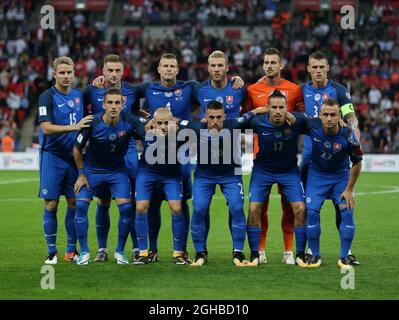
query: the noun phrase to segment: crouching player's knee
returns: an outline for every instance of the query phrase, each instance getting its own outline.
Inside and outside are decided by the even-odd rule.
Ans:
[[[149,204],[151,202],[147,201],[137,201],[136,204],[136,213],[139,214],[146,214],[148,212]]]
[[[303,202],[292,202],[291,204],[295,218],[295,226],[303,226],[305,225],[306,217],[306,210],[305,203]]]
[[[182,205],[181,201],[173,200],[171,201],[169,201],[169,206],[172,215],[180,215],[182,212]]]
[[[264,203],[252,202],[250,205],[248,217],[248,226],[256,226],[260,227],[261,226],[260,217],[262,212],[263,204]]]

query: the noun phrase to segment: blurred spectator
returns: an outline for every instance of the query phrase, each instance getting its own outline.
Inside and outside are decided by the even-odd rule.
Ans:
[[[373,110],[377,107],[378,107],[381,99],[381,91],[373,85],[370,90],[368,96],[370,105]]]
[[[10,153],[14,152],[14,140],[9,131],[6,131],[1,140],[1,148],[2,152],[6,153]]]
[[[330,77],[348,88],[359,115],[359,122],[365,147],[370,152],[398,152],[399,78],[399,28],[387,21],[398,16],[398,9],[385,2],[376,3],[370,8],[359,1],[359,13],[356,17],[357,32],[346,32],[336,21],[342,16],[331,11],[319,11],[292,12],[286,1],[260,0],[233,1],[229,0],[168,1],[148,0],[114,1],[123,11],[121,17],[110,17],[113,25],[123,23],[133,32],[124,34],[118,27],[107,37],[104,13],[82,11],[70,12],[56,11],[57,31],[43,31],[28,20],[30,12],[37,12],[38,2],[23,0],[0,0],[0,128],[11,128],[18,149],[18,133],[24,120],[31,110],[37,110],[37,96],[53,84],[52,60],[59,55],[69,55],[75,62],[76,86],[82,88],[101,72],[103,58],[106,54],[114,52],[122,55],[125,62],[124,80],[138,83],[158,79],[157,68],[159,56],[167,51],[177,54],[180,62],[180,80],[193,79],[200,81],[207,79],[207,56],[215,49],[225,51],[229,58],[230,75],[240,74],[248,84],[257,81],[264,73],[262,67],[263,53],[267,47],[276,46],[281,50],[285,67],[282,72],[285,78],[301,84],[309,79],[306,67],[308,55],[315,50],[323,49],[330,57]],[[204,25],[241,26],[242,38],[227,38],[223,32],[205,30]],[[161,39],[152,37],[140,27],[150,25],[167,25],[172,32],[170,36],[163,35]],[[255,26],[263,27],[254,31]]]

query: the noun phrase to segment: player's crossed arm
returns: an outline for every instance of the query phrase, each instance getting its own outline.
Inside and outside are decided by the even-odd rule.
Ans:
[[[90,186],[84,170],[84,164],[82,150],[80,146],[79,145],[75,145],[73,149],[73,154],[76,166],[78,168],[79,174],[74,186],[74,193],[77,194],[79,193],[83,186],[86,186],[88,190],[89,188],[90,190]]]
[[[85,128],[89,128],[92,120],[93,119],[93,115],[88,115],[80,120],[77,124],[69,125],[58,125],[51,123],[53,122],[47,121],[41,122],[40,126],[42,130],[44,135],[62,134],[76,131],[80,131],[80,130]]]
[[[75,183],[74,188],[74,193],[77,194],[79,193],[83,186],[86,186],[89,190],[90,186],[86,176],[84,166],[83,154],[82,150],[86,145],[89,139],[91,132],[91,126],[88,127],[81,130],[76,138],[75,144],[73,148],[73,155],[76,166],[79,172],[79,175]]]
[[[344,191],[340,196],[340,200],[344,199],[345,200],[348,207],[348,208],[353,210],[355,206],[354,192],[353,191],[355,184],[360,174],[362,166],[362,163],[363,162],[359,161],[355,163],[352,166],[348,183]]]

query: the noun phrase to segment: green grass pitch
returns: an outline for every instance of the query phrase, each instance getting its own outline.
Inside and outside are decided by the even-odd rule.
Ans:
[[[172,263],[172,239],[169,212],[164,204],[162,215],[162,225],[159,242],[160,262],[144,266],[117,265],[113,259],[103,264],[94,263],[81,267],[62,261],[66,239],[64,224],[65,200],[61,200],[58,212],[58,234],[57,243],[61,258],[55,269],[55,290],[43,290],[40,285],[41,277],[41,268],[47,252],[42,227],[42,215],[43,201],[37,198],[38,184],[38,172],[0,171],[0,246],[1,250],[0,269],[0,299],[194,299],[262,299],[399,299],[399,282],[398,273],[399,257],[397,247],[399,224],[399,174],[377,174],[365,173],[360,176],[357,186],[356,209],[355,214],[356,234],[351,251],[358,256],[361,265],[355,268],[355,289],[341,289],[341,280],[343,276],[336,264],[339,252],[339,239],[335,224],[335,214],[330,201],[325,203],[321,216],[322,231],[321,246],[323,265],[318,269],[301,269],[296,266],[283,265],[281,261],[283,244],[280,222],[281,216],[278,197],[274,188],[270,208],[270,222],[267,251],[269,263],[255,268],[234,268],[231,259],[231,240],[228,229],[226,202],[218,191],[212,203],[211,212],[211,227],[208,246],[209,250],[209,264],[199,269],[186,266],[177,266]],[[97,250],[94,219],[95,204],[91,204],[89,215],[89,244],[94,256]],[[111,257],[116,244],[117,222],[117,211],[114,203],[110,211],[112,219],[109,245]],[[126,251],[131,259],[131,239],[126,245]],[[249,177],[245,175],[244,179],[247,193]],[[189,252],[193,255],[194,251],[190,237]],[[247,242],[244,250],[248,257],[249,251]]]

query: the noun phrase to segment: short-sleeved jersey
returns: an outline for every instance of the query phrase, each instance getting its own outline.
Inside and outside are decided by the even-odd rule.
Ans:
[[[327,98],[333,98],[337,100],[341,108],[341,112],[344,116],[349,113],[354,112],[354,109],[352,104],[350,95],[346,88],[340,84],[331,80],[329,80],[326,86],[322,88],[317,88],[312,85],[312,82],[309,82],[303,85],[302,89],[304,98],[305,106],[305,111],[308,116],[312,118],[318,117],[323,103]]]
[[[95,114],[104,112],[103,101],[104,103],[104,96],[107,89],[103,88],[98,88],[90,84],[83,92],[84,100],[84,114]],[[140,107],[138,100],[138,91],[137,87],[126,82],[122,80],[121,85],[121,90],[123,101],[123,112],[133,113],[139,111]],[[136,145],[135,141],[133,138],[130,143],[131,148],[135,149]]]
[[[289,171],[297,166],[297,156],[298,150],[297,146],[298,136],[306,132],[306,123],[307,117],[302,113],[294,112],[293,114],[296,118],[296,122],[292,127],[285,123],[281,126],[275,126],[269,122],[269,114],[262,115],[255,117],[249,122],[248,127],[253,129],[259,138],[259,151],[253,165],[262,167],[267,171],[275,173],[283,173]]]
[[[253,84],[249,86],[247,92],[247,96],[244,107],[241,113],[247,112],[254,109],[259,107],[263,107],[267,106],[269,97],[272,92],[277,89],[283,93],[287,99],[287,111],[292,112],[304,112],[304,105],[301,87],[289,81],[284,79],[280,79],[280,81],[277,85],[273,86],[267,85],[265,81],[260,82]]]
[[[363,151],[359,142],[355,141],[352,137],[354,136],[350,128],[340,128],[338,134],[334,135],[328,135],[324,133],[321,120],[319,118],[309,119],[307,126],[308,134],[312,140],[312,146],[311,166],[321,171],[331,172],[340,171],[345,171],[349,170],[349,159],[351,159],[352,163],[356,163],[362,160]]]
[[[84,108],[85,106],[84,114],[95,114],[104,112],[103,101],[104,103],[104,96],[107,89],[105,88],[98,88],[92,85],[86,87],[83,93],[84,97]],[[127,112],[132,113],[139,110],[139,104],[137,103],[138,99],[138,87],[130,84],[122,80],[121,85],[121,91],[123,98],[123,111]]]
[[[138,86],[138,93],[139,97],[145,97],[152,118],[154,113],[158,108],[163,107],[169,108],[174,116],[180,119],[191,120],[191,107],[193,100],[193,95],[194,87],[199,83],[195,81],[177,81],[175,85],[171,87],[165,87],[160,82],[146,83]]]
[[[97,113],[94,117],[90,127],[80,131],[76,139],[75,146],[81,151],[89,140],[89,144],[84,157],[85,167],[92,171],[99,172],[108,172],[125,168],[125,162],[124,157],[128,148],[130,138],[141,139],[145,136],[145,124],[148,122],[144,119],[127,113],[121,113],[119,122],[115,126],[111,126],[104,122],[103,117],[104,113]]]
[[[214,100],[218,101],[223,104],[225,113],[227,118],[236,118],[240,116],[240,106],[244,103],[246,96],[246,89],[245,87],[238,89],[233,89],[231,80],[229,80],[226,86],[220,89],[216,88],[211,84],[211,80],[206,80],[201,83],[196,87],[195,92],[196,103],[200,105],[200,118],[204,118],[207,106],[210,101]]]
[[[197,157],[196,176],[202,176],[206,177],[218,175],[234,175],[234,169],[241,166],[241,140],[240,136],[237,132],[233,133],[234,129],[244,129],[250,120],[254,117],[254,113],[250,112],[241,117],[232,119],[226,119],[224,122],[223,130],[217,135],[212,136],[209,132],[207,123],[192,121],[179,121],[179,129],[191,129],[195,131],[197,139]],[[219,139],[217,154],[214,154],[211,141],[216,139]],[[228,141],[226,146],[223,144]]]
[[[78,89],[72,89],[67,95],[57,90],[55,86],[54,86],[44,92],[39,97],[39,114],[38,119],[39,123],[46,122],[50,122],[55,125],[73,125],[78,123],[83,117],[83,95]],[[44,135],[42,130],[40,128],[39,135],[40,147],[42,151],[47,151],[65,159],[73,159],[72,152],[77,132],[73,132],[54,135]]]

